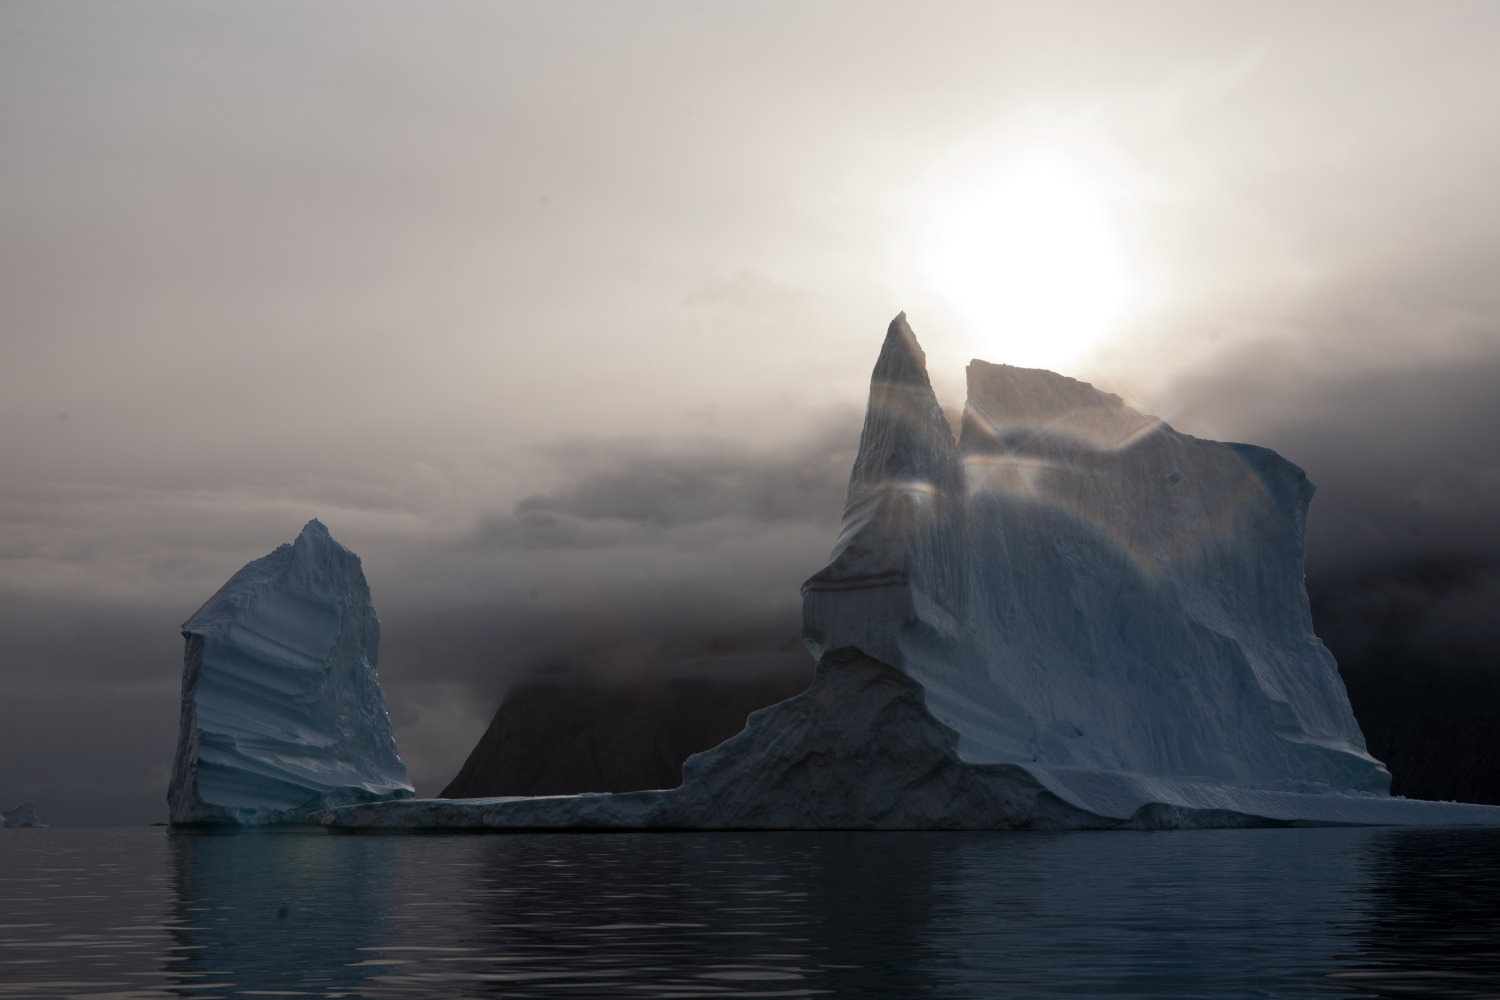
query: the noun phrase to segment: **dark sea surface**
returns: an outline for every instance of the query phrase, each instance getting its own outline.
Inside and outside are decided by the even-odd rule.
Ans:
[[[1500,997],[1500,830],[1307,829],[1059,834],[760,833],[340,837],[315,834],[173,835],[157,827],[0,830],[0,998],[333,997],[1133,997]]]

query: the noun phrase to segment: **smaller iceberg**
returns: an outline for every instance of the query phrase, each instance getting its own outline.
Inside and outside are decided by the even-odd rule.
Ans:
[[[358,556],[334,540],[316,518],[294,540],[243,567],[181,627],[186,641],[178,746],[168,796],[171,824],[201,826],[303,823],[312,810],[411,796],[415,792],[395,746],[386,701],[376,675],[379,623]]]
[[[7,828],[43,828],[49,825],[41,821],[32,803],[24,803],[9,811],[0,811],[0,827]]]

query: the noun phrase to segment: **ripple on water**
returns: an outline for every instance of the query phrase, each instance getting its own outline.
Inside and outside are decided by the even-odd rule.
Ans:
[[[162,830],[48,830],[0,840],[0,889],[9,917],[0,927],[0,998],[337,997],[1127,997],[1500,997],[1500,830],[1272,830],[1048,835],[964,834],[725,834],[527,835],[482,837],[168,836]]]

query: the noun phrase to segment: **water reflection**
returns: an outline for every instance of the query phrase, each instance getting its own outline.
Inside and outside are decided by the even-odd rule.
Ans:
[[[835,997],[911,998],[1075,997],[1338,998],[1500,996],[1500,831],[1354,829],[1072,834],[734,834],[325,837],[266,835],[166,837],[157,831],[53,830],[0,845],[0,893],[10,910],[0,925],[0,997],[223,998],[262,994],[324,997]]]
[[[910,998],[929,994],[934,986],[912,954],[926,950],[919,930],[928,919],[932,858],[948,841],[943,835],[783,834],[637,835],[598,837],[498,838],[482,843],[483,862],[468,916],[483,937],[478,950],[502,960],[492,970],[495,995],[514,996],[518,984],[537,989],[551,976],[548,993],[574,987],[583,995],[619,995],[811,996],[823,994]]]
[[[1365,916],[1351,927],[1354,952],[1342,958],[1338,978],[1367,995],[1384,997],[1489,998],[1500,996],[1500,830],[1373,830],[1359,858],[1359,877],[1354,891],[1364,905]]]
[[[1347,836],[1323,837],[1326,831],[1256,830],[1062,835],[1049,838],[1019,838],[1002,853],[991,839],[972,837],[935,876],[935,884],[947,889],[942,922],[924,931],[947,944],[954,960],[944,974],[952,996],[979,997],[998,985],[1018,996],[1187,997],[1330,996],[1336,989],[1325,979],[1341,940],[1327,925],[1346,897],[1352,863]]]
[[[373,968],[369,951],[388,942],[392,868],[400,862],[401,846],[392,840],[368,837],[341,843],[328,836],[258,833],[233,835],[176,835],[169,838],[174,897],[169,931],[176,943],[162,959],[167,982],[194,997],[237,986],[297,993],[316,988],[319,997],[356,996]]]

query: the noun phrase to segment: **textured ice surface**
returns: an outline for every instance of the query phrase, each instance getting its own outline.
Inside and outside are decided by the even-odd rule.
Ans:
[[[1290,791],[1386,792],[1390,776],[1367,752],[1332,658],[1314,634],[1302,579],[1303,527],[1312,489],[1301,469],[1267,449],[1193,439],[1081,382],[1048,372],[972,362],[960,441],[954,442],[928,385],[920,351],[904,320],[893,324],[879,363],[841,535],[831,563],[804,586],[805,633],[816,652],[848,646],[896,666],[923,685],[929,710],[959,734],[958,754],[969,762],[1037,763],[1220,781],[1241,787]]]
[[[182,626],[186,642],[179,742],[168,797],[173,824],[259,824],[303,822],[311,809],[414,794],[393,739],[387,706],[376,675],[379,624],[358,557],[332,539],[320,521],[312,520],[294,541],[243,567]]]
[[[47,827],[40,819],[32,803],[24,803],[9,811],[0,811],[0,827],[10,828]]]
[[[1391,799],[1385,768],[1367,754],[1332,658],[1312,631],[1302,573],[1303,529],[1312,488],[1299,468],[1267,449],[1190,438],[1081,382],[1048,372],[972,362],[961,436],[956,442],[931,390],[922,353],[902,315],[892,323],[872,378],[870,405],[851,479],[841,534],[828,565],[804,585],[804,637],[820,663],[809,691],[753,714],[742,733],[688,761],[678,789],[624,794],[407,802],[324,810],[314,818],[335,827],[1044,829],[1312,824],[1500,824],[1500,808]]]

